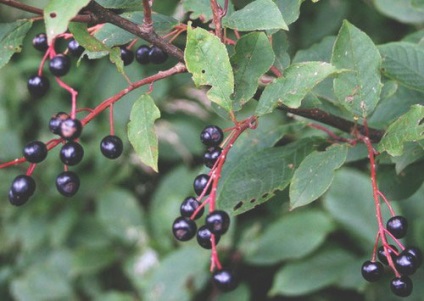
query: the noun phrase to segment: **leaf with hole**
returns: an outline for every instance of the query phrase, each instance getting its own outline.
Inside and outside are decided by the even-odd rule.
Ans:
[[[347,145],[339,145],[335,144],[328,148],[322,152],[315,151],[308,155],[301,163],[294,173],[290,186],[290,208],[294,209],[301,206],[304,206],[314,201],[327,191],[333,180],[335,170],[341,167],[341,166],[346,160],[348,149]]]
[[[143,163],[150,167],[157,172],[158,170],[158,140],[154,125],[156,119],[160,118],[160,112],[151,96],[147,94],[140,97],[134,104],[131,110],[130,119],[128,126],[128,138],[135,151]]]

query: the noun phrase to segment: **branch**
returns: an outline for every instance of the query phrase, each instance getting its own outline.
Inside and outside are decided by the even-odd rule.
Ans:
[[[93,1],[88,5],[88,9],[98,18],[99,23],[110,23],[119,27],[157,46],[170,55],[176,57],[179,61],[184,62],[184,55],[181,49],[169,43],[158,35],[153,31],[149,33],[141,26],[126,19],[106,9],[94,1]]]
[[[223,16],[222,9],[218,3],[217,4],[217,0],[211,0],[210,3],[211,3],[211,7],[213,14],[213,22],[215,26],[215,34],[221,41],[222,39],[222,31],[221,20]]]
[[[382,138],[385,132],[382,130],[371,128],[367,128],[362,125],[353,122],[339,117],[318,109],[294,109],[283,105],[279,105],[278,109],[300,116],[320,122],[326,124],[343,131],[343,132],[350,133],[355,129],[363,135],[367,135],[371,141],[375,142],[379,142]]]

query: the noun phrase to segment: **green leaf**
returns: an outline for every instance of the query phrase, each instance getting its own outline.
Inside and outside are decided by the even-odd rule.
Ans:
[[[333,248],[324,250],[313,255],[312,257],[287,264],[280,269],[275,276],[271,290],[269,294],[272,296],[278,295],[295,296],[305,295],[328,286],[335,283],[347,273],[354,273],[348,269],[355,258],[348,252],[340,248]]]
[[[129,32],[112,24],[107,23],[103,25],[93,36],[109,47],[124,45],[137,38],[136,36]],[[167,33],[179,23],[176,19],[162,14],[152,13],[153,26],[155,30],[158,35],[164,35]],[[127,12],[120,15],[122,17],[128,20],[137,24],[142,24],[144,16],[144,12]]]
[[[424,59],[424,50],[418,45],[412,43],[402,42],[393,42],[378,47],[382,57],[382,72],[388,77],[397,81],[402,85],[414,90],[424,91],[424,64],[422,63]]]
[[[14,53],[21,52],[22,48],[22,43],[27,33],[32,25],[32,21],[18,21],[11,23],[6,23],[0,24],[0,68],[7,64]]]
[[[110,188],[99,193],[98,198],[100,200],[97,205],[96,217],[103,225],[104,229],[114,236],[129,241],[134,240],[132,233],[139,231],[143,223],[143,214],[142,209],[139,205],[137,199],[127,191],[118,189]]]
[[[424,14],[420,11],[416,10],[413,6],[410,0],[374,0],[375,5],[378,10],[382,13],[386,15],[403,23],[411,24],[424,22]]]
[[[88,4],[91,0],[75,0],[71,1],[65,0],[51,0],[48,5],[44,9],[44,17],[46,28],[46,32],[48,39],[49,45],[55,37],[60,34],[65,32],[68,28],[68,25],[72,18],[76,16],[80,10]]]
[[[120,52],[119,48],[111,49],[105,45],[87,32],[87,24],[71,22],[69,25],[69,29],[72,33],[80,45],[85,48],[85,52],[89,58],[98,58],[103,56],[109,54],[110,61],[116,65],[118,71],[122,74],[124,74],[123,64],[122,60],[120,56]]]
[[[413,7],[419,10],[424,10],[424,0],[412,0],[411,3]]]
[[[284,260],[302,258],[316,249],[325,241],[325,237],[334,229],[334,224],[329,216],[321,211],[315,210],[299,211],[286,214],[272,224],[255,240],[249,243],[250,248],[243,248],[244,259],[251,264],[266,265],[274,264]]]
[[[275,190],[282,190],[289,185],[295,169],[306,156],[320,144],[316,139],[304,139],[287,145],[283,147],[277,147],[244,154],[243,160],[239,160],[233,164],[227,176],[223,177],[218,188],[218,198],[219,208],[235,214],[240,214],[252,209],[260,204],[269,200],[274,194]]]
[[[299,18],[300,12],[300,7],[303,0],[276,0],[275,2],[280,10],[281,13],[286,24],[289,25],[294,22]]]
[[[424,139],[424,126],[423,122],[424,116],[424,106],[420,105],[413,105],[409,111],[400,117],[394,122],[389,126],[386,132],[378,146],[379,152],[386,151],[393,156],[398,156],[402,155],[403,151],[403,146],[405,142],[412,141],[418,141]]]
[[[347,145],[333,145],[325,151],[321,152],[315,151],[308,155],[301,163],[294,173],[289,192],[290,192],[290,205],[291,209],[306,205],[315,200],[325,193],[332,183],[334,176],[334,171],[339,168],[346,160],[348,149]]]
[[[379,100],[382,86],[380,79],[381,57],[376,47],[370,38],[363,32],[348,22],[344,21],[336,40],[331,61],[333,65],[340,69],[348,69],[352,72],[346,72],[339,75],[334,81],[334,91],[339,100],[339,103],[356,116],[361,117],[365,117],[372,113],[376,106]]]
[[[266,87],[260,98],[255,114],[259,116],[270,113],[279,105],[284,105],[293,108],[298,108],[301,104],[302,99],[319,83],[329,76],[338,72],[336,68],[330,64],[323,62],[305,62],[291,65],[290,67],[285,70],[284,77],[279,78],[271,84]]]
[[[210,85],[211,87],[207,94],[208,98],[220,106],[228,112],[232,111],[232,101],[230,97],[234,90],[234,78],[229,58],[225,45],[214,35],[201,28],[192,29],[190,25],[187,30],[187,43],[184,56],[188,71],[193,74],[193,80],[196,86],[206,85]]]
[[[195,292],[200,289],[210,277],[206,267],[209,262],[209,256],[208,252],[199,252],[198,246],[188,246],[179,249],[171,253],[163,259],[158,267],[154,269],[153,274],[150,279],[144,281],[146,286],[144,292],[143,300],[156,301],[187,301],[191,300]]]
[[[130,9],[134,10],[138,9],[142,9],[141,2],[142,1],[136,0],[96,0],[96,2],[106,8],[115,9]]]
[[[392,162],[396,163],[396,174],[398,175],[408,166],[416,161],[420,160],[420,159],[424,158],[424,151],[423,146],[417,143],[409,142],[408,142],[404,144],[404,150],[402,156],[392,157]]]
[[[269,30],[280,29],[288,30],[288,27],[283,18],[276,4],[271,0],[257,0],[250,3],[243,8],[235,12],[228,16],[223,18],[222,23],[224,27],[225,27],[242,31]]]
[[[80,247],[73,251],[72,255],[73,255],[71,272],[73,276],[84,274],[94,274],[104,268],[110,265],[117,259],[118,255],[116,251],[111,247],[106,248],[102,247],[96,248],[84,247]]]
[[[267,72],[274,62],[274,53],[267,37],[264,33],[255,33],[257,32],[244,35],[237,43],[235,47],[235,54],[231,58],[231,63],[234,67],[235,89],[233,96],[234,101],[233,105],[235,110],[239,109],[253,97],[257,89],[259,78],[266,72]]]
[[[128,137],[131,144],[143,163],[152,168],[157,172],[158,170],[158,140],[154,125],[155,120],[160,117],[160,112],[150,95],[146,94],[140,97],[134,104],[131,110],[130,121],[128,124]]]
[[[213,16],[212,10],[211,7],[210,0],[182,0],[184,9],[188,12],[190,12],[190,19],[193,20],[199,19],[201,22],[206,23],[212,20]],[[234,9],[232,4],[230,1],[228,8],[228,13],[232,12]],[[217,0],[218,4],[222,7],[224,6],[225,2],[225,0]]]
[[[286,68],[290,65],[290,56],[288,52],[289,46],[289,42],[288,40],[287,33],[281,30],[276,33],[272,35],[272,45],[275,56],[274,66],[282,73],[284,73]]]

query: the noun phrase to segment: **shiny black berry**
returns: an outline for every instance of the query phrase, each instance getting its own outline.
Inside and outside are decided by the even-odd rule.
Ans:
[[[187,197],[182,203],[180,207],[180,212],[183,217],[191,217],[192,215],[195,211],[195,210],[202,204],[193,197]],[[199,218],[203,215],[204,211],[204,207],[202,207],[197,213],[194,219],[198,219]]]
[[[69,71],[71,66],[71,62],[68,56],[63,54],[59,54],[50,59],[49,68],[50,71],[53,75],[58,77],[66,75]]]
[[[207,149],[203,156],[203,162],[207,168],[212,168],[220,156],[222,152],[222,148],[218,147],[220,146],[214,146],[216,147],[211,147]]]
[[[63,145],[60,151],[60,158],[63,163],[67,165],[72,166],[78,164],[82,159],[84,155],[84,150],[82,146],[78,143],[74,141],[70,141]]]
[[[187,241],[193,238],[196,234],[197,228],[196,223],[192,220],[186,217],[178,217],[174,222],[172,228],[173,233],[176,239],[180,241]]]
[[[386,228],[394,237],[399,238],[403,238],[406,234],[407,233],[408,223],[406,218],[402,216],[393,216],[387,221]]]
[[[395,266],[397,270],[400,274],[408,276],[408,275],[412,275],[416,270],[418,267],[415,256],[408,253],[409,252],[402,251],[395,259]]]
[[[223,132],[218,126],[210,125],[206,127],[205,127],[202,132],[201,131],[200,138],[202,143],[209,147],[214,146],[219,146],[223,140],[224,137]]]
[[[133,51],[130,50],[123,46],[124,47],[120,47],[120,55],[123,62],[124,66],[126,66],[132,63],[134,59],[134,55]]]
[[[194,190],[197,195],[200,196],[207,185],[209,180],[209,176],[206,174],[199,174],[195,179],[193,183]],[[211,191],[212,185],[209,185],[204,195],[208,195]]]
[[[380,246],[377,251],[377,256],[380,261],[381,262],[386,265],[388,264],[388,260],[385,252],[383,246]],[[393,261],[395,260],[396,256],[395,252],[393,252],[393,250],[398,251],[396,247],[393,245],[389,245],[388,252],[390,255]]]
[[[136,50],[135,57],[137,62],[143,65],[147,64],[150,62],[149,57],[150,47],[149,47],[146,45],[142,45]]]
[[[79,138],[81,134],[82,130],[82,126],[81,122],[77,119],[68,118],[64,120],[63,120],[60,125],[60,133],[59,135],[63,138],[69,140],[73,140]]]
[[[33,75],[28,79],[27,86],[29,92],[31,96],[36,97],[41,97],[45,95],[48,91],[50,87],[49,79],[45,77],[41,75],[41,76],[37,75]]]
[[[16,206],[20,206],[27,202],[28,200],[33,194],[35,190],[36,186],[34,179],[30,176],[26,175],[18,175],[13,181],[9,191],[9,200],[11,204]]]
[[[156,46],[152,46],[150,49],[149,54],[149,61],[154,64],[160,64],[164,63],[167,59],[168,58],[168,54],[163,51],[163,50]]]
[[[222,235],[226,233],[229,227],[230,223],[230,218],[228,214],[224,211],[220,210],[215,210],[217,211],[212,212],[207,215],[205,220],[205,224],[210,231],[214,234],[218,235]]]
[[[121,139],[117,136],[113,135],[109,135],[105,137],[101,141],[100,145],[100,149],[102,153],[106,158],[111,159],[115,159],[119,157],[122,154],[123,150],[123,143]]]
[[[75,57],[80,57],[85,50],[85,48],[80,45],[75,39],[71,39],[68,44],[68,51]]]
[[[417,268],[421,266],[422,265],[423,257],[421,250],[416,247],[407,247],[403,252],[410,254],[415,257]]]
[[[61,126],[62,122],[70,117],[67,113],[63,112],[60,112],[51,117],[51,118],[49,122],[49,128],[51,132],[57,135],[60,135],[61,131]]]
[[[367,261],[363,263],[361,270],[362,275],[364,279],[370,282],[374,282],[382,278],[384,272],[384,268],[382,264],[378,262]]]
[[[218,270],[213,273],[213,281],[218,288],[223,291],[226,292],[234,290],[237,287],[238,283],[235,276],[229,271],[225,269],[220,269],[222,270]]]
[[[77,174],[71,171],[64,171],[57,176],[56,181],[56,186],[59,193],[67,197],[71,197],[72,196],[78,191],[80,184],[80,180]]]
[[[44,52],[48,49],[48,43],[47,36],[45,33],[41,33],[39,34],[38,34],[33,38],[32,43],[34,48],[39,51]]]
[[[46,146],[44,142],[38,141],[32,141],[25,146],[23,150],[23,155],[28,162],[33,163],[38,163],[43,161],[47,156],[48,151]]]
[[[212,248],[211,237],[212,234],[205,224],[198,229],[196,237],[198,244],[203,248],[207,249],[211,249]],[[215,244],[219,244],[218,243],[220,239],[220,235],[215,235]]]
[[[412,292],[413,288],[413,284],[410,278],[406,276],[400,276],[402,277],[397,277],[392,279],[390,285],[391,291],[396,295],[401,297],[405,297],[409,296]]]

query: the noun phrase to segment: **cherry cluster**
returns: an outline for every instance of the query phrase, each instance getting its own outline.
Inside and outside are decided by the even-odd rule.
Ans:
[[[390,236],[401,249],[401,251],[393,244],[386,245],[384,244],[376,249],[374,248],[373,259],[363,263],[361,270],[363,278],[368,281],[374,282],[382,278],[384,271],[384,265],[388,265],[393,271],[396,277],[391,280],[390,286],[391,290],[395,295],[403,297],[409,296],[412,292],[413,288],[413,283],[409,276],[415,273],[422,263],[422,253],[418,247],[406,247],[401,244],[398,239],[404,238],[407,232],[408,225],[407,220],[405,217],[397,215],[398,216],[393,216],[387,221],[385,229],[386,233]],[[377,256],[379,261],[375,261]]]
[[[156,46],[152,46],[150,47],[146,45],[142,45],[137,48],[135,54],[135,58],[138,63],[145,65],[150,63],[155,64],[162,64],[167,60],[168,56],[163,50]],[[134,60],[134,52],[130,48],[125,46],[121,46],[120,49],[121,58],[125,66],[131,64]]]
[[[221,236],[227,232],[230,224],[230,217],[224,210],[215,210],[215,195],[217,182],[219,177],[215,172],[218,166],[224,162],[225,158],[222,154],[222,149],[220,145],[223,141],[224,135],[222,130],[218,126],[210,125],[205,128],[201,133],[200,138],[202,143],[208,147],[203,157],[205,166],[212,169],[209,174],[201,174],[196,177],[193,183],[194,191],[198,197],[188,196],[182,203],[180,207],[180,216],[176,218],[172,226],[172,230],[176,239],[180,241],[188,241],[196,236],[197,242],[202,248],[212,250],[211,267],[213,274],[213,281],[217,287],[223,291],[230,291],[236,288],[237,284],[236,278],[231,271],[222,267],[217,256],[216,247],[220,240]],[[204,213],[204,206],[209,202],[209,213],[205,218],[204,224],[198,227],[195,221],[199,219]],[[199,201],[206,197],[205,201],[201,202]]]

